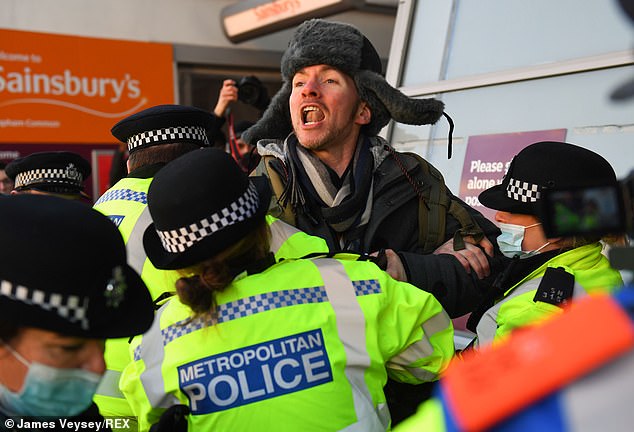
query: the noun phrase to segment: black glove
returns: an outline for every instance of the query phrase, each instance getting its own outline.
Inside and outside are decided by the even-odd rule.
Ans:
[[[189,414],[189,407],[185,405],[173,405],[162,414],[158,422],[151,426],[150,432],[187,432],[187,417]]]

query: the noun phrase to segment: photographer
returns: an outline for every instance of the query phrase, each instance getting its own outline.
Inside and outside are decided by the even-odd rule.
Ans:
[[[220,144],[216,139],[216,146],[221,146],[232,155],[243,171],[247,173],[258,164],[259,158],[255,151],[255,147],[241,140],[241,133],[254,123],[247,120],[234,121],[233,115],[230,111],[230,104],[239,101],[258,109],[261,113],[268,105],[270,100],[266,88],[256,76],[245,76],[238,82],[231,79],[224,80],[213,113],[220,120],[216,122],[217,132],[216,137],[225,137],[221,130],[222,125],[227,121],[228,139],[223,139]]]
[[[224,119],[228,108],[231,103],[238,101],[238,89],[237,84],[234,80],[230,79],[225,79],[219,93],[217,103],[213,110],[213,114],[220,119]]]
[[[589,150],[564,142],[538,142],[527,147],[515,156],[502,183],[483,191],[478,198],[484,206],[498,210],[495,216],[502,232],[497,240],[501,251],[509,260],[506,268],[495,281],[486,301],[471,315],[467,326],[477,333],[477,345],[482,346],[498,340],[516,328],[524,326],[558,312],[570,299],[587,293],[608,292],[622,284],[620,273],[612,268],[603,254],[601,240],[610,243],[614,240],[597,236],[583,236],[547,238],[543,230],[539,209],[540,200],[544,189],[576,187],[616,184],[616,176],[614,170],[604,158]]]

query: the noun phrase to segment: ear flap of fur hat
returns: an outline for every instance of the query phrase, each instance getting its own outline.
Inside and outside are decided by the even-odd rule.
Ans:
[[[255,125],[252,126],[243,132],[241,137],[244,142],[254,145],[261,139],[285,139],[292,130],[292,122],[290,116],[289,98],[291,93],[291,83],[287,81],[271,100],[269,105]]]
[[[419,99],[411,98],[389,85],[381,75],[368,70],[360,70],[354,75],[355,82],[360,94],[361,98],[369,103],[372,113],[372,122],[366,126],[365,133],[371,136],[376,134],[392,119],[401,123],[416,125],[433,124],[441,117],[444,109],[444,103],[435,99]]]

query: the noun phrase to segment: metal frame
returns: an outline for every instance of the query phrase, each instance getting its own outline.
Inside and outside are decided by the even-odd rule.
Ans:
[[[405,59],[406,58],[405,51],[409,44],[410,30],[415,10],[415,1],[407,0],[401,0],[398,6],[394,26],[394,30],[390,47],[390,53],[386,71],[386,80],[393,86],[398,88],[401,82]],[[391,136],[394,125],[394,121],[390,121],[387,126],[383,129],[379,135],[388,140]]]
[[[283,53],[281,51],[249,50],[234,48],[199,46],[180,44],[173,44],[174,60],[178,65],[187,64],[226,66],[233,68],[269,68],[273,70],[279,70]]]
[[[634,52],[627,50],[557,62],[506,70],[490,73],[474,75],[415,86],[405,87],[399,89],[409,96],[419,96],[456,91],[475,88],[509,83],[591,71],[616,67],[634,65]]]
[[[634,51],[626,50],[556,62],[499,71],[446,80],[441,80],[414,86],[400,87],[409,45],[409,40],[417,2],[426,0],[400,0],[397,11],[386,76],[387,81],[406,95],[412,97],[428,97],[438,94],[476,88],[557,76],[580,73],[596,70],[634,65]],[[388,139],[392,134],[394,125],[391,121],[381,135]],[[450,22],[444,46],[447,51],[452,38]],[[458,0],[454,0],[452,15],[453,17]]]

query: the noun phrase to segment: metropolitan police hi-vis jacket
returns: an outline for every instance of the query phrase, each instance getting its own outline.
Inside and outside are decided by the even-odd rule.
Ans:
[[[562,309],[558,306],[545,301],[538,301],[536,296],[547,268],[559,268],[574,276],[574,285],[571,298],[577,298],[584,295],[598,292],[607,293],[611,292],[617,287],[622,285],[622,280],[619,272],[611,267],[608,260],[602,253],[602,246],[599,242],[579,247],[557,255],[529,274],[513,287],[507,291],[504,298],[485,313],[478,323],[477,328],[478,346],[487,345],[502,338],[510,333],[513,329],[533,323],[555,314],[560,313]],[[543,295],[557,296],[561,287],[549,286],[541,290]]]
[[[368,431],[386,430],[390,425],[383,389],[388,374],[401,381],[415,383],[435,380],[453,354],[453,328],[449,317],[433,296],[406,283],[395,281],[373,264],[338,255],[338,259],[288,260],[275,264],[261,273],[239,277],[225,290],[217,295],[218,323],[211,325],[202,318],[191,319],[191,310],[174,298],[158,311],[152,328],[130,344],[135,361],[125,369],[119,385],[139,419],[140,430],[147,430],[168,406],[184,403],[190,407],[189,430],[288,430],[317,431],[350,429]]]
[[[147,192],[153,177],[145,177],[156,173],[162,165],[155,165],[138,170],[140,176],[124,177],[98,199],[93,208],[109,217],[118,227],[125,241],[128,254],[128,262],[141,276],[150,291],[152,298],[155,299],[165,292],[174,291],[174,284],[180,276],[178,272],[161,270],[156,269],[149,260],[143,248],[142,239],[144,231],[152,221],[147,204]],[[122,371],[131,360],[128,351],[128,338],[107,340],[105,356],[107,369],[94,398],[102,415],[114,417],[128,417],[134,415],[123,395],[119,390],[119,381]],[[298,258],[310,253],[327,252],[327,245],[321,238],[309,235],[271,216],[267,216],[266,220],[271,232],[271,250],[277,259],[288,258]]]

